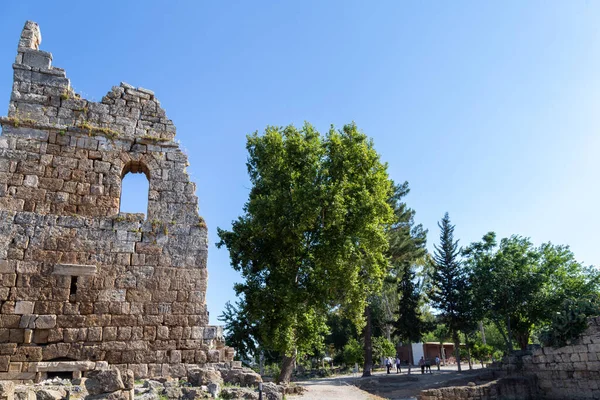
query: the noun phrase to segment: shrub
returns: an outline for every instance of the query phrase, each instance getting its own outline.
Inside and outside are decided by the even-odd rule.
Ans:
[[[578,299],[568,299],[563,302],[562,310],[553,315],[551,324],[543,330],[540,336],[540,341],[544,346],[561,347],[569,344],[580,336],[587,329],[588,325],[587,321],[588,317],[600,315],[600,301],[599,296],[591,296]]]
[[[363,346],[358,340],[354,339],[350,339],[343,349],[343,358],[344,362],[348,365],[352,365],[356,363],[361,364],[364,362]]]

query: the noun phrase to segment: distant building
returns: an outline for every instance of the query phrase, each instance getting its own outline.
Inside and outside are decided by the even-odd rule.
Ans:
[[[413,365],[418,365],[419,360],[423,357],[432,361],[432,365],[437,355],[442,360],[446,359],[446,363],[455,363],[454,352],[454,343],[444,343],[441,346],[439,342],[411,343],[412,355],[408,344],[397,347],[398,354],[403,364],[410,363]]]

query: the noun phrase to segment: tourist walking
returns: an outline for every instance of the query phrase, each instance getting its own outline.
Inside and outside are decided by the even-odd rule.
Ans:
[[[440,369],[440,360],[439,356],[436,356],[435,361],[437,368],[438,372]]]
[[[400,373],[401,371],[401,362],[399,358],[399,356],[397,356],[395,361],[396,365],[396,369],[397,373]]]
[[[429,358],[425,360],[425,361],[426,372],[430,372],[428,373],[432,374],[431,365],[431,361]]]
[[[391,366],[391,361],[390,357],[386,357],[386,364],[387,370],[387,374],[390,374]]]
[[[419,362],[419,366],[421,367],[421,371],[423,375],[425,372],[425,362],[424,357],[421,357],[420,361]]]

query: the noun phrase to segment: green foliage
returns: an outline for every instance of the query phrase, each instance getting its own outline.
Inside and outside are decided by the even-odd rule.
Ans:
[[[226,344],[236,349],[236,359],[244,361],[253,359],[256,354],[257,347],[256,332],[256,326],[246,316],[247,310],[245,302],[240,300],[236,303],[236,307],[228,301],[225,305],[225,310],[217,319],[224,323]]]
[[[384,357],[393,357],[396,353],[396,349],[394,345],[391,341],[384,337],[373,337],[372,342],[373,356],[377,359]]]
[[[400,297],[398,307],[397,318],[394,322],[394,334],[399,337],[401,341],[416,342],[420,342],[423,331],[423,322],[419,310],[419,305],[421,294],[415,281],[415,273],[413,268],[408,262],[403,265],[402,277],[398,282],[398,293]]]
[[[446,326],[452,335],[456,347],[459,341],[459,331],[471,332],[476,324],[475,318],[472,312],[473,310],[469,276],[460,259],[460,250],[458,244],[458,240],[454,241],[454,227],[451,223],[447,212],[439,225],[441,231],[440,236],[440,246],[436,245],[429,278],[429,297],[432,302],[432,306],[440,310],[439,318]]]
[[[344,347],[343,352],[343,361],[348,365],[354,365],[355,363],[362,364],[364,361],[364,356],[363,347],[361,343],[352,337]]]
[[[492,354],[492,361],[498,361],[502,360],[503,356],[504,356],[504,352],[500,350],[495,350]]]
[[[600,315],[600,297],[597,295],[576,299],[568,299],[563,302],[562,310],[557,312],[553,315],[551,324],[544,329],[539,337],[544,346],[561,347],[569,344],[580,336],[587,329],[588,325],[587,321],[588,317]]]
[[[265,375],[268,376],[274,377],[278,377],[281,371],[281,367],[280,367],[279,363],[270,363],[265,366]]]
[[[496,326],[504,339],[507,350],[511,350],[513,339],[517,342],[521,349],[525,349],[530,340],[531,334],[535,327],[542,327],[551,323],[552,316],[560,310],[565,300],[582,298],[597,292],[600,284],[600,275],[597,270],[582,265],[576,261],[572,252],[565,246],[556,246],[548,243],[536,248],[529,239],[514,235],[509,238],[502,239],[498,246],[494,232],[490,232],[484,236],[481,242],[471,244],[464,252],[473,277],[474,303],[479,314],[491,320]]]
[[[525,336],[531,326],[532,307],[535,307],[536,295],[541,290],[543,283],[543,277],[538,268],[539,256],[528,239],[517,236],[502,240],[497,252],[493,252],[496,242],[494,233],[487,233],[481,243],[473,244],[463,252],[468,258],[468,262],[473,272],[475,303],[482,313],[496,323],[504,338],[508,350],[512,349],[513,334]]]
[[[499,330],[497,326],[491,321],[485,318],[482,323],[483,325],[485,337],[485,342],[489,345],[495,350],[506,351],[506,344],[501,332]],[[476,343],[483,344],[483,338],[479,329],[476,333]]]
[[[490,360],[494,351],[493,347],[489,345],[480,343],[475,343],[471,350],[472,357],[480,361],[482,365],[486,361]]]
[[[387,231],[387,235],[389,243],[389,249],[388,253],[392,267],[396,268],[408,265],[414,265],[426,255],[426,240],[427,230],[424,230],[421,224],[416,225],[414,219],[415,211],[407,206],[403,199],[409,192],[408,181],[400,185],[394,185],[393,189],[393,194],[389,201],[394,213],[393,222]]]
[[[388,203],[393,210],[393,220],[386,230],[389,247],[387,255],[389,259],[388,275],[385,280],[382,290],[370,296],[367,322],[368,326],[365,330],[365,348],[366,362],[364,370],[368,377],[372,361],[372,348],[370,336],[389,336],[394,328],[396,336],[404,336],[405,332],[420,337],[421,326],[420,321],[419,308],[421,301],[419,286],[415,279],[414,266],[422,260],[426,254],[426,232],[421,225],[415,225],[414,219],[415,211],[407,207],[403,199],[409,192],[408,182],[398,185],[393,185],[393,191]],[[411,327],[405,329],[407,322]]]
[[[391,193],[391,186],[386,169],[370,140],[353,125],[346,125],[339,132],[332,128],[324,138],[308,123],[300,131],[292,126],[284,128],[268,127],[261,137],[257,133],[248,136],[248,170],[252,186],[244,214],[232,223],[231,231],[218,229],[219,240],[218,247],[224,246],[229,250],[232,266],[242,274],[243,282],[235,285],[236,293],[245,299],[245,316],[255,325],[258,340],[267,347],[289,356],[308,353],[321,346],[327,330],[327,311],[336,306],[359,327],[362,323],[368,294],[379,289],[385,272],[387,243],[385,229],[393,215],[388,203]]]
[[[327,325],[329,328],[329,335],[325,338],[325,343],[331,346],[333,349],[328,351],[333,358],[332,352],[341,352],[350,338],[354,338],[358,336],[358,332],[354,323],[340,313],[338,309],[328,314]]]
[[[394,211],[394,222],[387,231],[389,243],[389,255],[391,267],[391,280],[395,286],[396,305],[392,323],[394,330],[394,335],[405,341],[411,341],[416,342],[420,340],[423,326],[419,309],[421,302],[421,292],[415,274],[415,266],[426,257],[426,237],[427,231],[423,229],[422,224],[416,225],[414,219],[415,211],[407,207],[403,199],[409,192],[408,181],[400,185],[395,185],[393,195],[389,201]]]
[[[434,328],[425,334],[422,339],[423,342],[431,342],[444,343],[451,339],[451,333],[448,329],[446,325],[442,323],[437,323]]]

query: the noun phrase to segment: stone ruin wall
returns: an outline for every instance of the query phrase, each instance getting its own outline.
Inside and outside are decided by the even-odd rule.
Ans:
[[[189,365],[232,362],[234,350],[224,346],[221,327],[209,326],[205,298],[207,279],[207,228],[197,209],[195,186],[186,173],[187,157],[174,140],[175,128],[152,91],[122,83],[114,87],[98,102],[87,101],[73,92],[64,70],[52,66],[52,54],[39,50],[41,37],[38,25],[28,20],[20,38],[8,115],[1,118],[0,158],[0,380],[19,380],[40,379],[48,371],[88,370],[107,363],[134,371],[136,377],[163,376],[185,377]],[[149,181],[148,215],[119,213],[122,177],[128,172],[145,174]]]
[[[501,399],[506,398],[525,400],[559,400],[600,399],[600,317],[588,318],[588,328],[580,338],[570,345],[559,348],[546,347],[524,352],[516,352],[510,356],[505,358],[498,368],[500,373],[508,376],[497,381],[474,387],[454,387],[426,390],[422,392],[420,399],[425,400]]]
[[[519,374],[536,376],[539,392],[543,398],[555,400],[564,399],[600,399],[600,317],[588,318],[588,328],[582,336],[572,344],[559,348],[546,347],[542,348],[536,348],[527,354],[520,357],[512,356],[502,361],[502,369],[510,373],[516,370]]]

